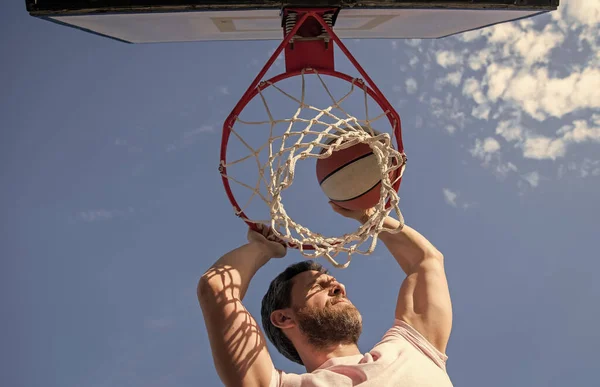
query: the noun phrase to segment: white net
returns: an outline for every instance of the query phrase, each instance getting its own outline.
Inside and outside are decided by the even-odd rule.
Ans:
[[[337,100],[321,75],[312,69],[310,74],[315,76],[325,93],[326,108],[321,108],[307,102],[307,73],[301,72],[301,96],[297,98],[274,83],[261,84],[258,95],[254,99],[260,101],[268,119],[253,121],[237,118],[230,132],[242,145],[236,152],[244,151],[245,156],[221,164],[228,169],[226,177],[231,183],[250,191],[236,215],[246,214],[245,221],[270,224],[277,236],[300,250],[303,255],[308,258],[325,257],[337,268],[348,267],[353,254],[371,255],[376,246],[378,234],[383,231],[398,232],[404,224],[402,215],[398,206],[399,198],[394,186],[403,174],[406,163],[406,154],[395,149],[393,144],[396,122],[388,122],[388,112],[380,108],[377,115],[370,117],[369,110],[373,110],[373,101],[367,91],[367,87],[358,79],[345,83],[350,88]],[[282,200],[283,193],[290,188],[294,180],[298,161],[330,157],[333,151],[353,146],[363,142],[370,146],[378,162],[381,176],[381,198],[366,222],[353,232],[338,236],[327,236],[311,230],[293,219],[287,213]],[[276,96],[270,95],[280,104],[283,100],[293,102],[295,106],[291,117],[275,118],[266,96],[266,90],[276,90]],[[355,118],[344,110],[344,102],[356,93],[360,95],[364,108],[364,119]],[[248,181],[247,173],[234,176],[230,171],[232,166],[250,162],[259,169],[252,183]],[[257,200],[267,205],[270,219],[255,219],[248,215],[249,206]],[[264,143],[252,144],[258,130],[247,131],[243,127],[268,127],[268,139]],[[394,212],[401,225],[398,229],[384,228],[384,219]],[[388,133],[373,129],[373,124],[380,120],[393,128]],[[339,263],[335,258],[341,253],[347,253],[345,263]]]

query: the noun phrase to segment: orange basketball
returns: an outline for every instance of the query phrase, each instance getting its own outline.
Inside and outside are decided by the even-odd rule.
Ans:
[[[334,151],[330,157],[323,159],[317,159],[316,168],[317,178],[322,189],[330,200],[342,207],[351,210],[358,210],[371,208],[379,202],[381,193],[381,175],[376,156],[369,145],[364,143],[359,143],[345,149]]]

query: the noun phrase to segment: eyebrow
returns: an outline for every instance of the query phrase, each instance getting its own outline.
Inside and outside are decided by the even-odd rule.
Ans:
[[[324,276],[327,276],[327,280],[330,282],[336,280],[335,277],[332,276],[326,273],[320,273],[320,274],[313,279],[314,280],[309,281],[307,285],[305,285],[305,289],[309,289],[316,283]]]

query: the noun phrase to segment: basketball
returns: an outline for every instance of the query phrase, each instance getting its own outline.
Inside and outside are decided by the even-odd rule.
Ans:
[[[323,159],[317,159],[316,168],[317,178],[322,190],[331,201],[344,208],[351,210],[358,210],[371,208],[379,202],[381,193],[381,174],[377,159],[370,146],[364,143],[359,143],[350,147],[334,151],[331,156]]]

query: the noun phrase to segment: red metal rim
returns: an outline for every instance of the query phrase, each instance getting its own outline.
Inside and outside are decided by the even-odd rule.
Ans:
[[[246,215],[241,209],[232,191],[227,174],[226,162],[227,158],[227,147],[232,128],[234,127],[237,118],[251,100],[258,95],[259,91],[263,90],[276,83],[289,78],[302,75],[302,71],[278,74],[267,81],[261,82],[252,89],[246,92],[224,122],[220,155],[220,170],[224,187],[227,195],[237,215],[243,219],[247,219]],[[392,126],[398,151],[403,152],[403,146],[401,134],[401,121],[399,116],[382,94],[377,92],[360,80],[340,72],[328,70],[318,70],[319,74],[330,76],[352,83],[361,88],[379,105],[384,112],[387,112],[386,116]],[[306,250],[314,250],[314,246],[305,244],[301,247]],[[394,185],[394,189],[398,191],[401,183],[402,177]],[[256,229],[255,223],[245,220],[249,227]],[[317,72],[310,69],[305,69],[304,73],[308,74]],[[290,245],[290,247],[298,247],[296,246]]]

